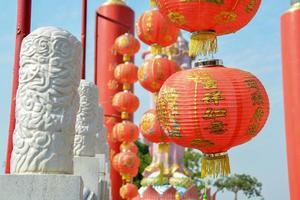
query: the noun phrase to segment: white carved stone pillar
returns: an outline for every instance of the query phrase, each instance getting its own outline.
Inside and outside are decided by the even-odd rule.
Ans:
[[[98,88],[91,82],[85,80],[81,80],[80,85],[78,91],[80,98],[80,103],[79,110],[77,114],[76,125],[76,133],[74,143],[74,156],[80,156],[95,157],[95,148],[96,134],[100,132],[101,126],[101,119],[102,119],[100,107],[98,105]]]
[[[43,27],[37,29],[23,39],[20,55],[20,60],[19,83],[16,100],[16,127],[14,132],[13,145],[13,149],[11,161],[11,172],[14,174],[29,173],[52,174],[72,174],[73,170],[73,146],[75,131],[75,122],[79,104],[79,99],[77,90],[80,80],[80,72],[82,56],[82,49],[81,44],[73,35],[66,31],[59,28],[51,27]]]

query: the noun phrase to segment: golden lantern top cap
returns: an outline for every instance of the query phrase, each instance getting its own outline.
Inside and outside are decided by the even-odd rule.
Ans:
[[[102,5],[109,5],[114,4],[125,5],[126,7],[126,3],[125,0],[108,0]]]
[[[289,10],[288,11],[288,12],[292,12],[300,9],[300,0],[292,0],[291,2],[291,6]]]

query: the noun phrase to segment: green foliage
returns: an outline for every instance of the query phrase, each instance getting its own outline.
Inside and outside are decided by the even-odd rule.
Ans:
[[[138,149],[138,156],[140,159],[140,164],[138,174],[133,180],[133,182],[137,187],[141,187],[141,181],[143,178],[142,174],[144,170],[151,162],[151,158],[149,152],[148,146],[139,141],[136,141],[135,144],[137,145]]]
[[[246,197],[250,198],[253,197],[262,197],[261,191],[262,189],[262,184],[256,178],[249,175],[243,174],[235,174],[228,177],[222,177],[215,180],[208,180],[208,186],[212,188],[215,187],[216,193],[220,191],[224,191],[225,190],[233,192],[236,200],[238,192],[244,193]],[[184,156],[184,161],[186,168],[193,172],[192,178],[195,182],[200,192],[205,188],[205,183],[201,177],[201,161],[202,154],[198,151],[191,149],[186,149]]]
[[[259,182],[256,178],[249,175],[243,174],[234,174],[234,175],[217,179],[214,183],[214,186],[218,188],[223,191],[225,189],[234,193],[236,197],[234,198],[237,199],[237,196],[238,192],[242,192],[245,196],[249,198],[254,197],[262,197],[261,191],[262,189],[262,183]]]
[[[191,149],[187,149],[184,154],[184,163],[185,167],[191,171],[193,173],[192,178],[192,179],[195,183],[199,191],[200,191],[205,188],[205,184],[202,178],[201,177],[201,157],[202,157],[201,153],[195,150]]]

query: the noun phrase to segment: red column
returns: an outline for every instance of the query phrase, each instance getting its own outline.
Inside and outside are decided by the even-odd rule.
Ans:
[[[120,1],[110,1],[118,3],[107,3],[98,8],[96,14],[96,29],[95,64],[95,82],[99,89],[99,100],[103,108],[105,117],[105,124],[108,134],[108,140],[110,151],[110,158],[120,151],[119,150],[120,143],[113,142],[110,137],[113,125],[117,122],[121,121],[120,117],[120,113],[116,112],[112,106],[112,99],[114,94],[122,90],[122,88],[114,78],[114,69],[117,64],[122,63],[122,56],[115,54],[112,49],[113,43],[118,36],[127,32],[134,33],[134,11]],[[110,169],[112,200],[120,200],[119,190],[122,184],[121,178],[118,172],[111,167]]]
[[[17,27],[16,34],[15,53],[15,57],[13,71],[12,93],[11,102],[10,119],[9,130],[7,148],[5,173],[9,174],[10,172],[10,164],[11,154],[13,146],[12,137],[13,139],[13,134],[15,127],[15,101],[18,84],[19,74],[19,57],[21,45],[23,39],[26,35],[30,33],[31,13],[31,0],[18,0],[17,15]]]
[[[81,53],[83,54],[82,61],[82,69],[81,71],[82,75],[82,79],[85,79],[86,59],[86,33],[87,27],[86,29],[87,19],[87,0],[82,0],[82,22],[81,39],[83,52]]]
[[[300,129],[299,117],[300,109],[300,39],[300,3],[296,4],[294,6],[281,17],[281,37],[282,47],[282,67],[283,77],[284,93],[285,115],[286,136],[287,148],[288,167],[289,173],[290,195],[290,200],[300,200]]]

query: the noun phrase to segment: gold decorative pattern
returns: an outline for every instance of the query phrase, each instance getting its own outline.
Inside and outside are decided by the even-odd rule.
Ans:
[[[250,0],[248,4],[246,5],[245,10],[248,14],[249,13],[253,11],[257,4],[258,3],[257,0]]]
[[[218,135],[223,134],[225,134],[223,133],[227,130],[225,129],[226,123],[225,125],[223,121],[213,121],[208,128],[204,128],[207,129],[211,132],[210,133]]]
[[[207,73],[202,72],[197,70],[198,71],[193,71],[187,75],[187,79],[190,80],[194,81],[196,83],[201,83],[204,89],[216,89],[217,87],[216,81]]]
[[[256,80],[252,79],[248,79],[250,80],[245,80],[245,83],[247,87],[254,90],[254,91],[251,95],[252,104],[255,106],[257,106],[255,111],[251,119],[251,123],[252,122],[249,126],[246,134],[254,135],[257,134],[259,127],[259,123],[263,118],[264,114],[265,114],[262,106],[263,106],[264,103],[263,98],[261,91],[260,91]]]
[[[220,12],[216,17],[215,15],[215,20],[216,24],[221,25],[225,25],[236,21],[238,16],[234,11],[224,11]]]
[[[207,104],[214,103],[212,104],[219,105],[220,100],[224,100],[225,99],[221,96],[221,92],[219,91],[213,91],[215,92],[211,92],[205,93],[203,98],[202,99],[203,102]]]
[[[199,149],[200,148],[205,148],[213,146],[214,144],[212,141],[204,139],[199,138],[197,139],[193,139],[190,143],[190,145],[194,147]]]
[[[227,113],[227,110],[223,108],[218,109],[216,108],[206,108],[206,109],[204,113],[203,119],[213,119],[221,117],[225,117]]]
[[[175,23],[181,26],[186,24],[185,17],[181,14],[179,12],[175,12],[171,11],[168,13],[168,18],[169,18],[171,22]]]
[[[174,88],[166,87],[168,86],[163,86],[160,91],[159,96],[157,103],[157,116],[160,122],[164,129],[168,133],[170,137],[181,137],[179,124],[178,124],[176,119],[175,117],[178,113],[177,102],[178,94]]]
[[[118,87],[119,86],[117,81],[113,79],[114,80],[109,80],[107,84],[107,87],[111,90],[117,89]]]
[[[147,133],[151,132],[151,128],[152,130],[154,125],[155,119],[155,115],[152,113],[147,113],[143,116],[140,126],[141,130],[143,133]]]

